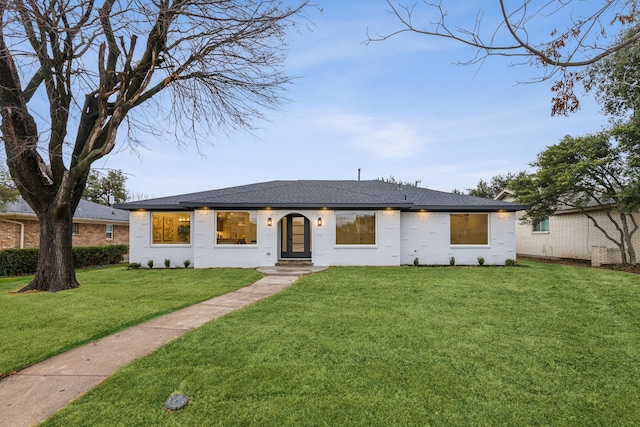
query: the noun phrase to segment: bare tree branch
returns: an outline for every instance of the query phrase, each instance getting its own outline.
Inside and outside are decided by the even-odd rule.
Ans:
[[[624,39],[612,38],[608,34],[618,35],[622,28],[638,21],[637,1],[633,0],[604,0],[600,2],[578,2],[574,0],[550,0],[540,3],[533,0],[521,0],[517,2],[507,2],[503,0],[494,0],[492,5],[483,7],[496,7],[501,19],[490,31],[484,32],[481,27],[485,9],[479,9],[474,22],[470,27],[451,25],[444,1],[437,3],[421,2],[425,9],[434,13],[435,19],[425,23],[417,22],[414,18],[418,11],[418,3],[410,7],[396,4],[391,0],[387,1],[390,12],[400,25],[399,29],[386,34],[368,35],[366,43],[384,41],[404,33],[410,33],[456,41],[475,49],[475,54],[472,59],[460,63],[465,64],[479,63],[492,56],[520,57],[524,63],[539,65],[543,68],[541,76],[533,81],[540,82],[556,78],[551,89],[555,94],[552,100],[552,115],[566,115],[579,109],[579,101],[574,92],[575,83],[580,80],[579,72],[570,70],[591,65],[640,40],[640,32]],[[554,18],[561,13],[568,13],[562,26],[541,37],[536,26],[540,20]],[[531,36],[535,31],[537,38]]]
[[[2,135],[10,172],[22,195],[38,215],[42,230],[39,270],[31,286],[36,289],[77,287],[70,253],[72,215],[82,195],[92,163],[115,149],[119,127],[137,123],[129,115],[148,106],[161,108],[175,119],[175,126],[196,135],[199,130],[251,129],[253,121],[262,117],[264,109],[278,108],[284,101],[282,93],[292,78],[283,73],[287,34],[290,29],[305,22],[308,0],[286,4],[278,0],[137,0],[96,2],[92,0],[0,0],[0,113],[2,117]],[[48,102],[48,115],[42,114],[35,100]],[[49,132],[39,133],[37,125],[41,125]]]

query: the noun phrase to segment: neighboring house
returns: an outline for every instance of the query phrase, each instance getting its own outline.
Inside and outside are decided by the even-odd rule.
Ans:
[[[574,208],[560,209],[552,216],[536,224],[521,223],[520,218],[526,213],[522,211],[517,213],[516,234],[516,250],[519,255],[537,257],[563,259],[590,260],[593,266],[618,263],[622,261],[619,249],[614,243],[606,238],[603,232],[597,229],[585,214]],[[619,234],[602,209],[595,205],[587,208],[596,221],[612,236],[617,238]],[[511,201],[515,199],[514,194],[508,190],[504,190],[497,196],[497,200]],[[640,255],[640,233],[636,233],[633,239],[634,246],[636,253]],[[640,214],[635,214],[636,221],[640,221]]]
[[[117,244],[128,244],[129,236],[129,217],[128,212],[81,199],[73,220],[73,246],[101,246]],[[40,236],[39,222],[33,210],[24,200],[20,199],[16,202],[8,203],[0,213],[0,249],[25,248],[38,248]]]
[[[516,258],[515,227],[515,212],[527,207],[518,204],[378,181],[273,181],[249,185],[121,204],[116,206],[130,211],[130,260],[145,265],[149,259],[160,265],[167,258],[174,265],[181,265],[188,259],[195,268],[272,266],[287,260],[304,260],[319,266],[346,265],[394,265],[413,264],[416,257],[423,265],[449,265],[452,256],[458,265],[478,265],[478,257],[483,257],[486,264],[504,264],[506,260]]]

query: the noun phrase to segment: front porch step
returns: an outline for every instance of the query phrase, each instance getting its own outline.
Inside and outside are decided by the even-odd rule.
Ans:
[[[308,267],[313,266],[313,263],[309,260],[281,260],[276,263],[276,267]]]

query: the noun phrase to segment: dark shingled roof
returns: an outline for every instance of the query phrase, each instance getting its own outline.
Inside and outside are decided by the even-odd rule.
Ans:
[[[305,208],[318,209],[322,208],[337,209],[377,209],[390,208],[408,211],[514,211],[526,209],[527,206],[504,201],[443,192],[412,186],[395,184],[376,180],[366,181],[347,180],[343,181],[315,180],[301,180],[297,181],[274,181],[146,200],[115,205],[120,209],[133,210],[141,209],[154,210],[191,210],[197,208],[253,209],[272,208],[300,209]]]
[[[74,215],[74,219],[94,220],[104,222],[129,222],[129,213],[125,210],[115,208],[103,205],[82,199],[79,204]],[[33,215],[35,218],[35,213],[27,203],[21,197],[18,201],[7,203],[4,209],[0,212],[0,216],[19,216],[24,215],[29,216]]]

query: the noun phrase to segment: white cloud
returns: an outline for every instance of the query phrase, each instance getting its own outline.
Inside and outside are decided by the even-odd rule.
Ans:
[[[423,145],[418,132],[408,123],[404,123],[395,121],[397,122],[384,123],[370,128],[366,134],[362,134],[355,138],[354,142],[358,145],[370,151],[380,158],[391,159],[409,158],[417,154]]]
[[[322,118],[315,121],[316,128],[321,129],[330,134],[337,134],[346,144],[359,150],[364,150],[365,154],[383,159],[398,159],[409,158],[419,153],[427,142],[416,127],[412,123],[396,120],[390,121],[371,116],[346,113],[318,115]]]

